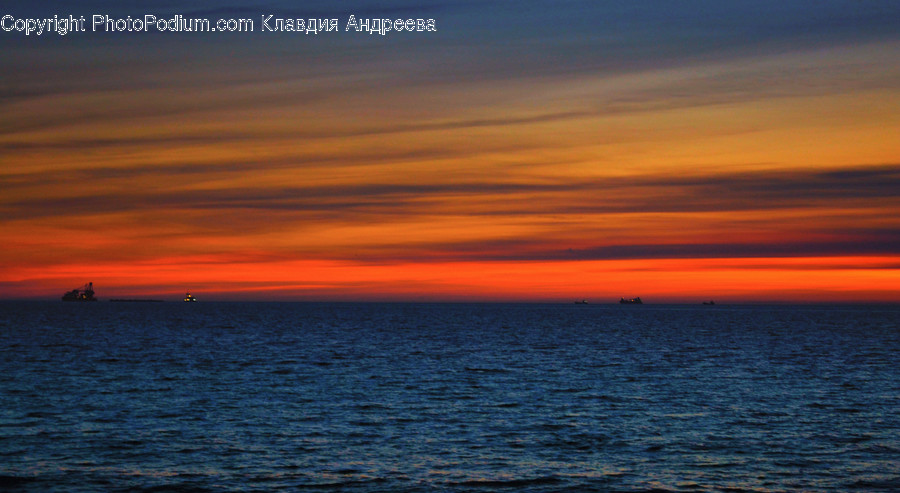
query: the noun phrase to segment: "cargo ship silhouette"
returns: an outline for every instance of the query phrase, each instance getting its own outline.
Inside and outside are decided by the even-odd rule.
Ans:
[[[62,297],[62,301],[80,302],[91,301],[98,301],[94,296],[94,292],[92,282],[89,282],[81,287],[72,290],[68,292]]]

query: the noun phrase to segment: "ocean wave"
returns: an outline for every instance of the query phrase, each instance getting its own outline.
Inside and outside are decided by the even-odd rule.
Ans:
[[[554,476],[542,476],[544,477],[528,478],[502,479],[484,479],[468,480],[448,483],[452,486],[462,486],[476,488],[522,488],[539,485],[551,485],[560,483],[564,480]]]

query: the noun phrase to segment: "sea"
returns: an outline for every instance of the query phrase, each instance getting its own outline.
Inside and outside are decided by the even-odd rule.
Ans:
[[[821,492],[900,491],[900,306],[836,306],[313,303],[101,303],[3,302],[0,311],[0,491],[55,492],[203,492],[286,491],[335,492]]]

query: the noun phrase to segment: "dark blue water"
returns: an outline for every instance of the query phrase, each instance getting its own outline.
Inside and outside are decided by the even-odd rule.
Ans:
[[[376,492],[431,491],[900,491],[900,310],[895,307],[802,307],[356,304],[122,303],[65,304],[59,303],[0,304],[0,491],[321,491]]]

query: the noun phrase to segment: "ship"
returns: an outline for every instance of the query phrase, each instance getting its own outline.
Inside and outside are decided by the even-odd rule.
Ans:
[[[705,301],[701,303],[704,305],[714,305],[716,304],[714,300],[709,300],[711,301]]]
[[[187,292],[183,300],[185,302],[197,302],[198,300],[189,292]]]
[[[589,303],[585,300],[587,299],[583,299],[579,301],[576,301],[573,303],[578,304],[585,305]]]
[[[94,292],[92,282],[89,282],[81,287],[72,290],[64,294],[62,301],[80,302],[93,301],[98,301],[94,296]]]
[[[626,299],[624,297],[620,299],[619,303],[622,304],[643,304],[643,303],[640,297]]]

